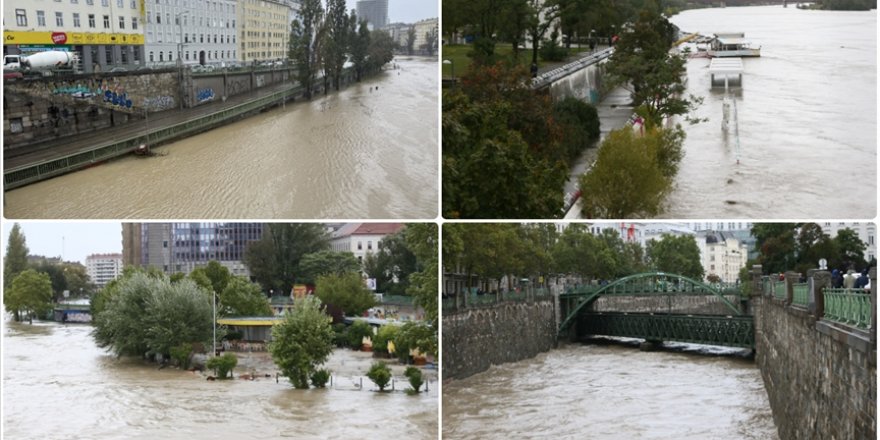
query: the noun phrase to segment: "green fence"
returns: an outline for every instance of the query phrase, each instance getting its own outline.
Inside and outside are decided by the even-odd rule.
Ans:
[[[871,299],[870,295],[865,293],[861,290],[845,289],[824,289],[824,319],[864,329],[871,327],[873,323],[871,321]]]
[[[809,288],[807,283],[797,283],[793,285],[793,297],[792,304],[806,307],[809,302]]]
[[[775,282],[774,285],[774,296],[779,299],[785,299],[786,297],[786,289],[785,282],[783,281],[781,282]]]

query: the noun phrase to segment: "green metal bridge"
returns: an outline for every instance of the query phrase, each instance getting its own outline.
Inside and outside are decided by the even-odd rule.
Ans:
[[[560,317],[559,334],[579,339],[588,335],[598,335],[640,338],[652,341],[672,341],[754,348],[754,326],[753,317],[744,313],[738,303],[741,295],[739,285],[709,284],[680,275],[660,272],[650,272],[628,276],[603,286],[578,286],[560,295]]]

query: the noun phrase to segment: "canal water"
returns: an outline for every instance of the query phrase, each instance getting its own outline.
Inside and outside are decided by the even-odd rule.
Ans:
[[[744,32],[746,39],[761,47],[761,57],[744,59],[744,85],[734,93],[739,119],[739,143],[734,135],[733,124],[726,136],[721,130],[723,87],[710,90],[708,69],[709,59],[693,59],[688,62],[688,92],[706,99],[694,115],[711,121],[686,127],[685,155],[665,217],[676,218],[873,218],[877,209],[877,80],[876,11],[811,11],[779,6],[733,7],[683,11],[670,20],[684,31],[709,35],[719,32]]]
[[[487,371],[462,380],[445,383],[443,387],[443,439],[479,439],[581,438],[597,440],[624,439],[769,440],[778,438],[759,371],[751,361],[737,357],[663,351],[645,352],[633,347],[616,345],[567,345],[527,360],[496,366]],[[726,348],[715,352],[733,352]]]
[[[333,218],[434,218],[438,210],[438,71],[436,58],[396,58],[399,69],[388,69],[380,74],[308,102],[288,105],[155,149],[161,156],[149,158],[130,157],[7,192],[4,207],[6,218],[273,218],[296,219]]]
[[[393,437],[412,439],[437,439],[438,395],[435,381],[429,392],[411,396],[402,392],[380,393],[369,390],[370,385],[364,377],[364,390],[357,390],[347,378],[338,389],[295,390],[286,381],[276,384],[274,377],[251,381],[239,380],[210,382],[192,373],[171,368],[158,370],[156,365],[130,359],[118,359],[95,346],[90,334],[91,326],[38,323],[31,325],[7,322],[4,331],[3,373],[4,437],[14,439],[66,440],[76,438],[101,439],[272,439],[285,438],[308,439],[350,439]],[[370,362],[359,353],[343,350],[334,352],[332,361],[338,370],[359,369]]]

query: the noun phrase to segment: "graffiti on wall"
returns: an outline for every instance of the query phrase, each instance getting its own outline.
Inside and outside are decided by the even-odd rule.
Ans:
[[[169,96],[157,96],[155,97],[144,98],[142,105],[144,108],[150,111],[161,111],[170,109],[175,107],[175,101],[173,97]]]
[[[200,103],[213,100],[216,97],[212,88],[204,88],[198,90],[196,95],[197,101]]]
[[[230,81],[227,85],[227,95],[231,96],[250,91],[249,90],[249,83],[250,83],[248,79],[235,79]]]

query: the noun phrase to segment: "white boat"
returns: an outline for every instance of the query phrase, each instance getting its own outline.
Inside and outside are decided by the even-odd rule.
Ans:
[[[708,53],[709,57],[760,57],[760,46],[756,48],[752,48],[749,42],[744,39],[744,33],[719,33],[714,35],[714,39],[711,41]]]

